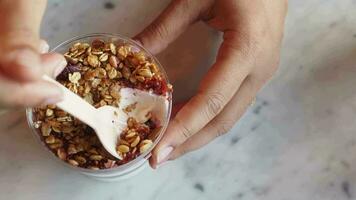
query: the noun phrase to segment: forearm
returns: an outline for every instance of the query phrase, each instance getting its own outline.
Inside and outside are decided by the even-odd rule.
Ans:
[[[14,32],[30,32],[31,34],[38,35],[39,33],[41,21],[44,13],[47,1],[45,0],[0,0],[0,17],[1,21],[0,32],[2,34],[14,34]]]

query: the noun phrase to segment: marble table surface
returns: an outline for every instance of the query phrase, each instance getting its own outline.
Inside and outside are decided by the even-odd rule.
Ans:
[[[26,124],[23,111],[13,112],[0,116],[0,199],[59,200],[67,199],[84,200],[144,199],[157,200],[169,199],[200,200],[339,200],[356,199],[356,154],[356,122],[356,50],[356,0],[290,0],[289,12],[280,69],[274,78],[259,94],[256,102],[236,125],[230,133],[214,141],[202,149],[170,163],[155,171],[147,168],[139,175],[125,181],[108,183],[94,180],[64,167],[50,159],[33,138]],[[53,0],[49,3],[43,26],[42,35],[52,46],[64,40],[77,35],[95,32],[109,32],[132,36],[150,22],[167,4],[169,0],[77,0],[67,1]],[[179,101],[193,94],[199,80],[212,62],[220,35],[201,24],[196,24],[159,56],[176,87],[175,99]]]

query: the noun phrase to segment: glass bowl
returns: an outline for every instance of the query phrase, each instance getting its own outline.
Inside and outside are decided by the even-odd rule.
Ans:
[[[27,108],[26,113],[28,124],[33,134],[39,143],[43,146],[44,150],[48,152],[54,160],[61,163],[65,166],[73,170],[77,171],[90,177],[105,181],[120,180],[131,177],[136,174],[145,167],[148,159],[151,155],[151,151],[156,145],[162,137],[168,125],[170,117],[172,106],[172,95],[170,91],[168,95],[169,104],[168,111],[166,115],[165,120],[161,123],[162,127],[157,136],[151,147],[145,152],[133,160],[127,163],[114,168],[106,169],[95,170],[77,167],[71,165],[61,160],[51,152],[49,148],[45,144],[42,140],[37,130],[34,125],[34,121],[33,108]],[[85,42],[89,43],[96,39],[100,39],[105,41],[109,41],[113,42],[117,44],[127,44],[144,52],[147,57],[151,57],[152,59],[160,69],[165,80],[169,83],[169,81],[166,73],[162,66],[159,62],[148,50],[143,47],[138,43],[126,37],[116,34],[98,33],[93,34],[89,34],[75,37],[64,42],[60,44],[56,47],[51,50],[51,52],[55,52],[63,54],[74,44],[78,42]]]

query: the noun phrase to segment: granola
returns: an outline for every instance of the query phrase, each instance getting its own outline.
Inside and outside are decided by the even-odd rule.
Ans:
[[[96,108],[107,105],[118,106],[120,101],[120,89],[126,87],[152,92],[157,95],[166,95],[172,91],[172,86],[167,83],[157,65],[153,59],[145,55],[144,52],[132,50],[132,46],[128,44],[117,44],[97,39],[90,43],[76,43],[72,45],[64,55],[68,62],[67,66],[57,78],[58,81],[73,92],[80,96]],[[122,157],[122,160],[117,160],[105,151],[93,129],[67,113],[53,105],[34,108],[35,127],[46,146],[59,158],[74,166],[95,170],[113,168],[131,161],[149,149],[157,137],[157,133],[161,125],[160,122],[150,115],[148,120],[144,123],[139,123],[133,118],[127,119],[127,127],[123,132],[118,140],[117,151]],[[125,112],[129,112],[135,107],[135,103],[125,108]]]

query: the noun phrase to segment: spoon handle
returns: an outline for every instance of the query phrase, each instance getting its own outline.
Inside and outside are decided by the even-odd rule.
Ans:
[[[50,77],[46,75],[45,75],[41,78],[56,85],[62,89],[63,93],[63,99],[62,101],[57,103],[56,106],[67,112],[81,121],[85,123],[93,128],[95,128],[95,117],[97,113],[97,109],[83,99],[79,96],[71,91],[55,80]]]

